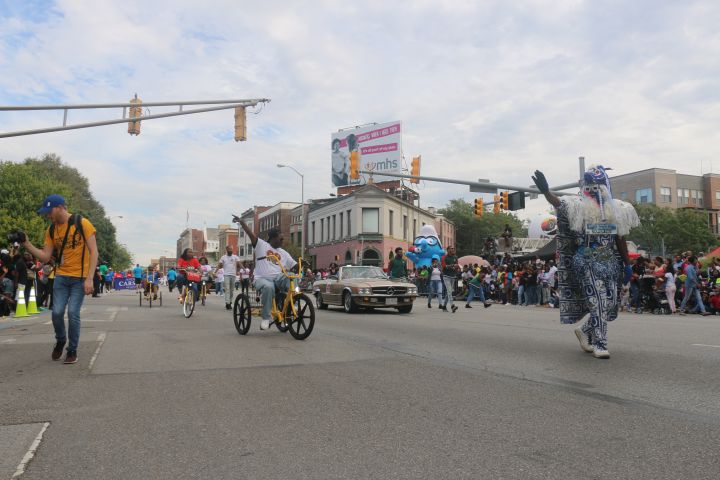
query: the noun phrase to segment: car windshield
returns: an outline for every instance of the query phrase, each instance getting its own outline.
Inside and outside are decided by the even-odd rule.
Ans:
[[[383,270],[378,267],[370,266],[359,266],[357,267],[344,267],[342,271],[342,279],[386,279],[387,277]]]

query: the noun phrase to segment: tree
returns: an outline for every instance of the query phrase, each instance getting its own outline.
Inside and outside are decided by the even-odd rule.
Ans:
[[[496,215],[487,212],[479,219],[473,215],[473,206],[469,203],[462,199],[454,199],[449,202],[447,206],[438,211],[455,224],[456,238],[456,250],[459,256],[479,254],[483,249],[484,240],[488,237],[497,238],[502,232],[506,223],[511,227],[516,237],[527,236],[527,230],[520,219],[514,214],[503,212]]]
[[[107,217],[104,209],[91,193],[88,180],[75,169],[64,164],[59,157],[53,154],[46,154],[41,159],[28,158],[21,164],[9,162],[0,162],[0,197],[2,201],[0,208],[0,233],[3,239],[10,230],[19,229],[26,231],[34,244],[41,246],[44,242],[44,232],[48,224],[47,220],[37,215],[36,211],[48,193],[57,193],[65,197],[69,210],[74,213],[79,213],[90,220],[97,230],[96,235],[100,262],[106,262],[118,270],[127,268],[130,264],[131,258],[129,252],[122,246],[117,243],[115,228]]]
[[[707,251],[717,243],[717,238],[709,231],[706,216],[693,209],[680,209],[674,210],[647,204],[634,205],[640,219],[640,226],[631,230],[628,239],[638,244],[641,248],[649,251],[654,255],[666,255],[690,250],[694,252]]]

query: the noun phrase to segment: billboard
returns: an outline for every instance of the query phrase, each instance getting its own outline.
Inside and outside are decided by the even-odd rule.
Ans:
[[[350,153],[357,150],[359,154],[359,170],[371,170],[378,174],[374,179],[379,182],[382,178],[381,173],[401,173],[402,164],[401,159],[401,121],[380,124],[377,124],[336,132],[331,135],[331,153],[332,151],[331,179],[333,187],[337,187],[364,183],[363,174],[359,180],[350,180]]]

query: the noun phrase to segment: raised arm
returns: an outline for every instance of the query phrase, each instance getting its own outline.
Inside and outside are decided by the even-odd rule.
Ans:
[[[547,201],[556,208],[561,204],[560,199],[554,194],[550,191],[548,183],[544,175],[540,170],[536,170],[534,176],[531,177],[540,192],[544,195]]]
[[[254,248],[255,247],[257,243],[257,237],[247,225],[244,221],[235,215],[233,215],[233,222],[235,223],[239,223],[240,225],[251,240],[251,244]]]

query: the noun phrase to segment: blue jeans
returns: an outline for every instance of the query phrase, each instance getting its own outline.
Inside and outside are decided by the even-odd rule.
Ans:
[[[485,304],[486,300],[483,288],[473,284],[469,282],[469,291],[466,303],[468,304],[477,296]]]
[[[276,276],[269,278],[256,278],[254,284],[255,288],[260,295],[262,306],[262,319],[268,320],[272,320],[271,315],[272,301],[276,291],[281,292],[287,292],[290,282],[286,275],[278,274]],[[277,305],[277,308],[281,309],[281,305]]]
[[[85,279],[77,277],[71,277],[59,275],[55,277],[53,288],[53,296],[52,319],[56,340],[64,343],[67,339],[64,319],[67,306],[68,318],[69,344],[67,348],[68,352],[76,352],[78,347],[80,332],[80,312],[85,295],[84,288]]]
[[[680,308],[681,311],[684,311],[687,303],[691,296],[695,296],[694,297],[696,304],[695,310],[699,310],[701,313],[705,313],[705,309],[704,304],[702,300],[700,292],[696,286],[688,287],[687,285],[685,288],[685,294],[682,302]]]
[[[522,306],[526,304],[525,295],[525,287],[524,285],[520,285],[518,289],[518,293],[517,304]]]
[[[438,300],[439,305],[442,305],[443,297],[443,288],[441,280],[432,280],[429,282],[428,297],[428,304],[430,306],[433,295],[436,295]]]

